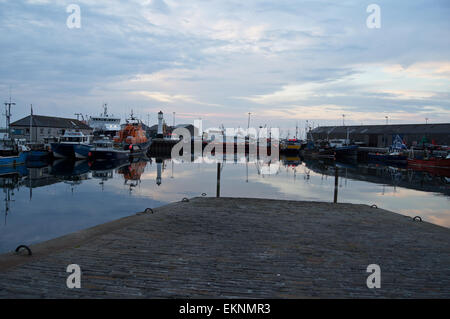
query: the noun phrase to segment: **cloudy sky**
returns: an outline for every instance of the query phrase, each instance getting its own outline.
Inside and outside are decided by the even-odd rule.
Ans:
[[[13,111],[13,120],[28,115],[31,103],[35,114],[74,117],[74,113],[96,115],[102,111],[101,104],[108,103],[111,112],[124,118],[132,110],[146,122],[150,113],[150,122],[156,122],[156,114],[161,108],[170,124],[175,111],[177,123],[191,123],[201,117],[207,127],[223,124],[228,127],[247,126],[247,114],[251,111],[251,125],[278,126],[285,130],[304,126],[306,120],[321,125],[342,124],[342,113],[347,124],[383,124],[387,115],[390,123],[423,123],[427,117],[430,122],[450,122],[450,0],[299,1],[285,0],[258,1],[170,0],[69,0],[0,0],[0,96],[7,100],[11,87],[13,99],[17,104]],[[366,24],[368,5],[373,3],[381,7],[381,29],[369,29]],[[81,9],[81,28],[68,28],[66,22],[70,14],[65,11],[70,4],[77,4]]]

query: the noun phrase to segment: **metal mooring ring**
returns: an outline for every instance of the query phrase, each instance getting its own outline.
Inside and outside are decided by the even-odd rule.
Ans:
[[[419,216],[415,216],[413,219],[413,221],[417,221],[422,222],[422,218]]]
[[[188,198],[184,198],[183,197],[182,202],[189,202],[189,199]]]
[[[378,208],[377,205],[374,204],[369,207],[373,208]]]
[[[145,213],[149,214],[153,214],[154,212],[152,208],[146,208],[144,212]]]
[[[205,193],[200,194],[204,197],[208,195]]]
[[[32,255],[32,251],[31,250],[28,246],[24,245],[21,245],[17,247],[15,251],[17,253],[19,253],[20,249],[23,248],[27,250],[28,251],[28,255],[30,256]]]

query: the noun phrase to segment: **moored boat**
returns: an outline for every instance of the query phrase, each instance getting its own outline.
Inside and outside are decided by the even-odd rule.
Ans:
[[[368,160],[372,162],[377,162],[394,165],[406,165],[407,163],[408,157],[405,152],[406,152],[407,148],[400,136],[396,135],[388,153],[368,153]]]
[[[287,139],[283,140],[280,144],[280,150],[281,152],[298,153],[301,148],[302,142],[299,140],[295,138],[291,138],[293,139]]]
[[[123,160],[128,160],[130,155],[130,150],[123,149],[114,147],[114,145],[112,141],[108,139],[96,140],[88,153],[89,160],[94,161],[100,161]]]
[[[22,151],[17,154],[18,155],[6,156],[0,156],[0,165],[1,167],[8,166],[16,166],[25,164],[26,162],[27,157],[28,153],[27,151]]]
[[[330,147],[328,142],[324,141],[320,141],[314,142],[309,140],[305,147],[302,151],[302,155],[306,157],[321,159],[335,159],[335,153],[334,149]]]
[[[344,160],[349,159],[356,160],[357,158],[359,146],[354,144],[351,144],[349,140],[347,139],[335,139],[329,141],[330,147],[334,149],[336,159],[340,159]]]
[[[90,149],[89,137],[78,131],[74,131],[66,130],[64,135],[60,137],[58,142],[54,143],[51,143],[51,148],[54,158],[73,158],[84,159],[88,157],[88,153]]]
[[[378,162],[387,164],[400,165],[406,165],[407,163],[407,156],[402,154],[398,152],[393,152],[388,154],[374,153],[370,153],[368,154],[368,158],[369,162]]]
[[[131,114],[131,118],[127,119],[125,127],[114,137],[114,143],[118,146],[124,150],[130,150],[130,156],[138,156],[145,155],[151,143],[147,137],[146,133],[142,127],[142,123]]]
[[[424,167],[441,168],[450,169],[450,158],[446,157],[448,158],[430,157],[432,158],[424,159],[408,159],[408,166]]]
[[[5,113],[7,125],[7,134],[3,135],[0,141],[0,166],[2,167],[15,166],[25,164],[30,150],[25,144],[25,140],[13,139],[12,137],[10,124],[11,112],[11,106],[16,104],[11,102],[5,103],[6,107],[6,113]]]

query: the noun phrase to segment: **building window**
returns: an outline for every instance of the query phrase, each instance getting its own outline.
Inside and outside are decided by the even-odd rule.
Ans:
[[[40,130],[40,134],[44,134],[44,128],[41,128]]]
[[[30,129],[28,127],[26,130],[26,134],[29,134],[30,133]]]
[[[51,133],[51,129],[48,129],[48,135],[52,134]]]

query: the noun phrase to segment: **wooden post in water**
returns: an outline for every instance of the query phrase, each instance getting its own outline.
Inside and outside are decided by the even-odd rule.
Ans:
[[[220,183],[221,167],[221,163],[217,163],[217,182],[216,197],[220,197]]]
[[[339,175],[338,168],[339,167],[335,166],[335,179],[334,196],[334,203],[337,203],[338,197],[338,179]]]

